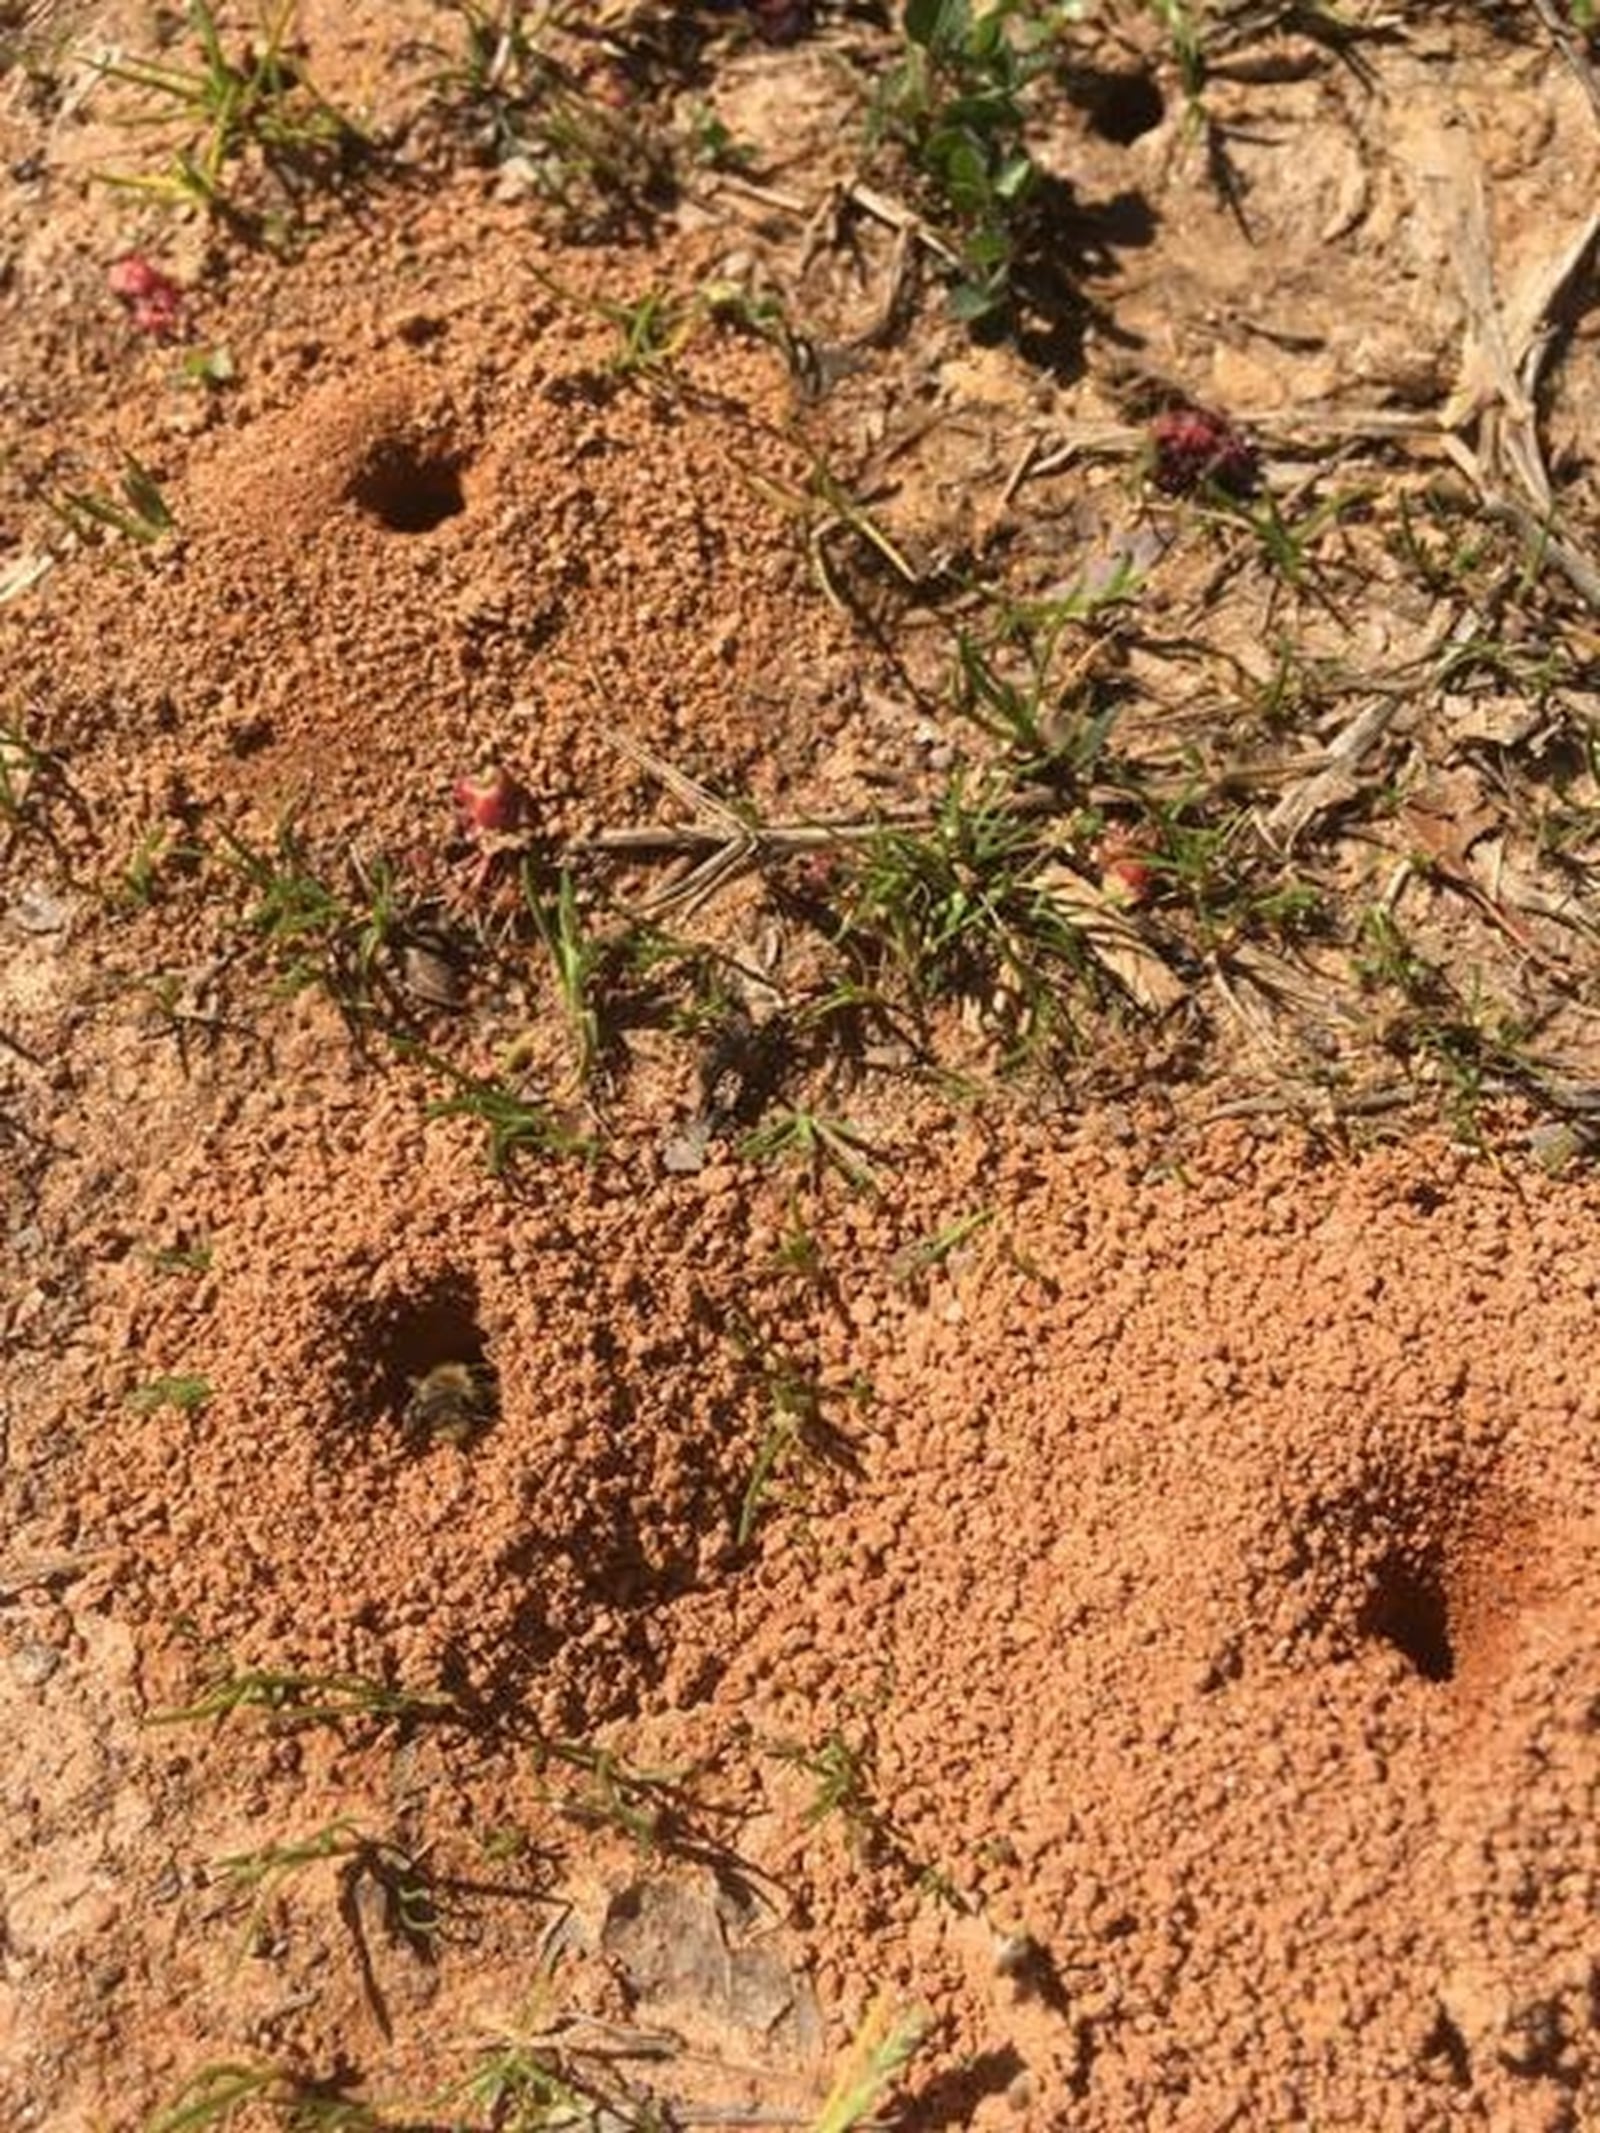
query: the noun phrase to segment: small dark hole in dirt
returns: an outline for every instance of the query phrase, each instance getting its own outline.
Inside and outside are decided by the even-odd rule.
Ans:
[[[1360,1623],[1363,1633],[1391,1644],[1424,1679],[1441,1683],[1451,1680],[1455,1671],[1455,1654],[1450,1633],[1448,1602],[1436,1567],[1392,1556],[1380,1566]]]
[[[1422,2047],[1423,2057],[1441,2059],[1448,2068],[1451,2081],[1456,2087],[1469,2088],[1472,2078],[1469,2048],[1459,2027],[1442,2007],[1438,2011],[1434,2025]]]
[[[1118,145],[1130,145],[1159,126],[1165,114],[1165,101],[1154,75],[1144,70],[1110,72],[1087,69],[1074,77],[1069,90],[1073,100],[1086,114],[1092,132]]]
[[[354,502],[388,530],[408,534],[426,533],[465,510],[465,500],[459,465],[454,459],[421,457],[402,447],[391,447],[373,458],[353,483],[350,493]]]
[[[437,1441],[462,1443],[493,1421],[498,1411],[498,1385],[470,1288],[451,1285],[422,1298],[395,1300],[374,1329],[375,1382],[372,1395],[377,1419],[397,1423],[409,1444],[420,1450]]]
[[[980,2100],[1003,2095],[1027,2070],[1025,2061],[1012,2045],[982,2053],[919,2088],[915,2122],[926,2133],[946,2133],[946,2129],[970,2126]]]

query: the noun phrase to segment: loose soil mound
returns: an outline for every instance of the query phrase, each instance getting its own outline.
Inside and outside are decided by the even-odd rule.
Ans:
[[[319,1100],[265,1104],[163,1181],[215,1245],[198,1285],[125,1263],[98,1315],[145,1364],[205,1362],[215,1395],[202,1416],[120,1410],[123,1365],[76,1388],[98,1425],[68,1465],[51,1541],[86,1555],[71,1603],[19,1622],[17,1649],[78,1662],[12,1696],[58,1716],[61,1768],[34,1754],[34,1851],[11,1915],[44,1987],[16,2017],[35,2069],[72,2034],[104,2078],[206,2058],[243,2034],[327,2066],[372,2024],[336,1925],[304,1890],[241,1974],[238,1915],[192,1878],[191,1864],[278,1834],[407,1814],[426,1827],[441,1888],[470,1887],[484,1831],[549,1823],[526,1738],[605,1738],[636,1767],[697,1772],[699,1827],[647,1869],[648,1888],[708,1857],[758,1881],[790,1962],[846,2020],[883,1987],[938,2010],[941,2073],[909,2123],[1578,2125],[1592,2102],[1596,1416],[1584,1350],[1594,1311],[1595,1192],[1498,1178],[1436,1142],[1344,1164],[1230,1129],[1154,1165],[1135,1139],[945,1141],[897,1210],[841,1193],[815,1208],[816,1280],[773,1271],[786,1208],[719,1169],[661,1184],[634,1167],[534,1187],[513,1211],[464,1173],[456,1135]],[[393,1748],[251,1732],[157,1734],[116,1754],[117,1815],[84,1825],[84,1661],[104,1656],[107,1617],[127,1637],[135,1704],[181,1704],[198,1672],[180,1623],[257,1664],[456,1691],[470,1714]],[[532,1958],[504,1893],[460,1898],[472,1938],[431,1972],[385,1976],[390,2082],[434,2078],[462,2009],[513,2005]],[[733,1538],[754,1453],[748,1374],[724,1329],[751,1312],[818,1367],[840,1459],[787,1465],[751,1550]],[[499,1379],[502,1409],[477,1443],[415,1445],[403,1429],[403,1375],[475,1347]],[[991,1218],[935,1270],[920,1272],[916,1241],[974,1213]],[[160,1949],[143,1921],[182,1828]],[[628,1848],[610,1837],[583,1871],[628,1886]]]

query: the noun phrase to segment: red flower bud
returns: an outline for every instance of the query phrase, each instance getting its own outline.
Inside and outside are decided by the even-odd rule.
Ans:
[[[1260,480],[1259,456],[1254,445],[1221,414],[1193,406],[1179,406],[1157,416],[1150,429],[1156,486],[1167,494],[1189,495],[1208,482],[1233,497],[1251,495]]]
[[[1102,889],[1116,901],[1132,908],[1147,902],[1155,886],[1151,868],[1143,861],[1131,858],[1124,858],[1109,862],[1102,871]]]
[[[462,777],[453,787],[453,796],[464,830],[473,835],[503,833],[515,829],[523,818],[527,802],[526,792],[507,771],[495,766],[475,777]]]
[[[1156,878],[1150,850],[1129,827],[1112,825],[1101,838],[1094,853],[1100,868],[1101,889],[1113,900],[1130,909],[1145,904],[1155,892]]]
[[[140,254],[130,254],[112,264],[106,277],[111,293],[127,305],[134,328],[162,339],[176,334],[181,322],[183,295],[177,283]]]

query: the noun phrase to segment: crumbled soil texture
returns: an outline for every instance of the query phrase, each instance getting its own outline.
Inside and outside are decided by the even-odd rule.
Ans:
[[[363,157],[227,171],[228,208],[175,214],[94,174],[171,168],[108,65],[189,44],[145,7],[3,9],[0,361],[0,1141],[4,1148],[0,2118],[15,2128],[819,2124],[834,2078],[880,2047],[859,2113],[902,2127],[1529,2129],[1600,2124],[1600,1478],[1593,1368],[1600,1195],[1592,1170],[1596,786],[1587,212],[1600,163],[1583,43],[1552,44],[1544,10],[1206,10],[1203,77],[1138,6],[1090,8],[1025,95],[1040,190],[1003,332],[972,337],[943,301],[964,231],[866,109],[904,43],[875,7],[606,8],[460,72],[461,15],[403,4],[303,9],[301,64],[372,137]],[[1557,530],[1526,538],[1541,482]]]

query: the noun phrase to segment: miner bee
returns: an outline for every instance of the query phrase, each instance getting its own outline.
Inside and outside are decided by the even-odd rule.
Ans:
[[[413,1380],[401,1419],[406,1435],[428,1442],[463,1444],[477,1431],[494,1419],[499,1407],[494,1373],[481,1364],[446,1360]]]

